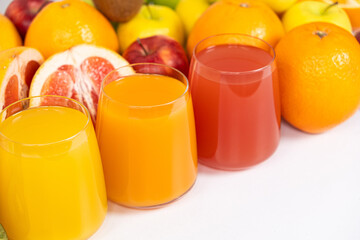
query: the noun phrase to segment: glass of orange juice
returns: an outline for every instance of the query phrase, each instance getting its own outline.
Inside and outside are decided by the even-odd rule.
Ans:
[[[98,113],[96,125],[96,129],[103,165],[108,198],[121,205],[136,208],[146,208],[157,207],[179,198],[191,188],[195,181],[197,173],[197,159],[195,129],[192,103],[187,79],[182,73],[175,69],[161,64],[141,63],[122,67],[108,74],[103,81],[98,108]]]
[[[104,220],[107,209],[107,200],[100,156],[95,133],[88,110],[81,103],[68,98],[56,96],[40,96],[20,100],[10,105],[0,113],[0,221],[11,240],[42,240],[87,239],[97,230]]]

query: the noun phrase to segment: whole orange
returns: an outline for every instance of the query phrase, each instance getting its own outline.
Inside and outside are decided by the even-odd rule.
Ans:
[[[283,118],[295,127],[303,131],[311,133],[319,133],[334,127],[349,118],[357,109],[360,103],[360,45],[352,35],[347,31],[333,24],[316,22],[299,26],[290,31],[281,39],[276,48],[277,62],[280,86],[281,100],[281,108]]]
[[[222,0],[211,5],[200,17],[193,26],[188,39],[187,48],[189,55],[191,55],[196,44],[201,40],[212,35],[224,33],[239,33],[248,34],[262,39],[275,46],[284,34],[284,29],[280,20],[276,14],[269,7],[263,3],[255,0]]]
[[[119,47],[116,33],[109,21],[98,11],[95,8],[84,2],[79,0],[63,0],[65,1],[54,2],[47,5],[33,20],[25,37],[25,46],[36,48],[47,58],[54,53],[61,52],[76,45],[84,43],[92,44],[104,47],[112,50],[117,51]]]
[[[12,22],[5,16],[1,14],[0,15],[0,27],[1,31],[0,40],[0,51],[11,48],[15,47],[20,46],[22,45],[22,41],[20,36]]]

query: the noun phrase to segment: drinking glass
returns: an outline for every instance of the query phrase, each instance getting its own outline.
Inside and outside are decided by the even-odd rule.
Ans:
[[[280,124],[281,120],[280,111],[279,88],[274,50],[272,46],[258,38],[241,34],[220,34],[201,40],[195,48],[192,56],[189,76],[194,108],[199,162],[210,167],[226,170],[239,170],[248,168],[263,161],[273,154],[278,145],[280,136]]]
[[[98,108],[98,113],[96,125],[96,131],[103,163],[106,186],[109,199],[121,205],[134,208],[145,208],[158,207],[177,199],[189,190],[195,182],[197,171],[197,159],[195,129],[192,102],[187,79],[182,73],[175,69],[162,64],[139,63],[122,67],[108,74],[103,81]]]
[[[6,107],[0,114],[0,221],[11,240],[46,240],[87,239],[99,228],[105,217],[107,209],[107,203],[105,187],[100,156],[95,133],[88,110],[81,103],[68,98],[56,96],[39,96],[20,100]]]

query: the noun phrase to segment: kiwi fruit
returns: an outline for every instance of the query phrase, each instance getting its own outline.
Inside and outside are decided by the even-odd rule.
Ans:
[[[125,22],[129,20],[138,13],[143,3],[143,0],[93,0],[94,3],[96,8],[101,12],[110,20],[114,22]]]

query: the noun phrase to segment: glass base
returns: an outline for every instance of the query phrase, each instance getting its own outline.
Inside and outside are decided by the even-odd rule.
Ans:
[[[198,163],[202,164],[203,165],[214,169],[226,171],[240,171],[249,169],[267,161],[276,151],[279,146],[280,137],[279,137],[272,149],[265,154],[262,155],[262,157],[257,159],[257,161],[249,162],[251,163],[241,165],[240,162],[237,167],[234,163],[233,166],[228,166],[231,164],[226,165],[218,164],[220,163],[214,161],[214,157],[213,159],[204,160],[201,156],[198,156]]]
[[[253,164],[245,166],[233,167],[224,166],[212,164],[211,162],[204,160],[199,157],[197,162],[207,167],[209,167],[217,170],[228,171],[241,171],[249,169],[261,164],[265,162],[272,156],[276,149],[273,152],[263,160],[256,162]]]
[[[184,193],[177,197],[167,202],[155,205],[147,206],[133,206],[122,204],[113,200],[109,198],[110,201],[120,206],[133,209],[142,210],[150,210],[160,208],[167,205],[172,203],[180,199],[185,195],[192,189],[196,182],[197,178],[196,178],[193,183]]]
[[[267,160],[259,162],[249,166],[241,167],[232,167],[220,166],[211,164],[207,161],[205,161],[198,159],[198,162],[202,165],[213,169],[225,171],[241,171],[246,170],[262,163]]]

